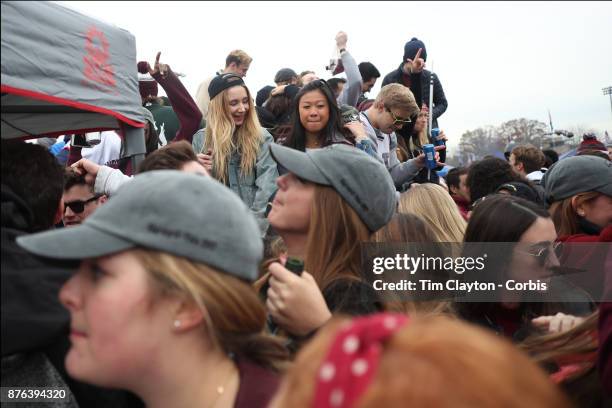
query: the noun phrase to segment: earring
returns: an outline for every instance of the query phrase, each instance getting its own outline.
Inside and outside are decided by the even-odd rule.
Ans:
[[[175,320],[173,324],[175,328],[179,328],[181,325],[181,324],[180,320]]]

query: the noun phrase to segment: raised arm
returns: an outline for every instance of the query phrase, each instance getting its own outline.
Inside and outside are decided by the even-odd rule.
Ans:
[[[349,105],[355,107],[359,98],[361,92],[362,80],[356,61],[346,49],[347,39],[347,34],[341,31],[337,34],[336,39],[337,47],[338,47],[347,78],[347,83],[344,88],[338,99],[339,104]]]
[[[157,53],[155,65],[152,69],[147,63],[149,72],[151,75],[165,91],[179,120],[179,128],[173,142],[182,140],[186,140],[191,143],[193,135],[199,129],[202,118],[202,114],[191,96],[177,76],[176,76],[168,65],[159,62],[161,52]]]

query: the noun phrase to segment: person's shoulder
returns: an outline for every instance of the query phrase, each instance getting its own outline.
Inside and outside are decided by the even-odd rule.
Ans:
[[[194,133],[192,140],[192,146],[196,154],[200,152],[204,144],[205,140],[205,129],[207,128],[201,128]]]
[[[269,131],[269,130],[263,127],[261,129],[262,144],[269,144],[274,142],[274,139],[272,135]]]
[[[400,79],[399,78],[398,70],[397,68],[387,73],[383,79],[383,82],[390,83],[395,82]]]
[[[331,139],[331,144],[344,144],[352,146],[355,146],[355,143],[351,142],[346,136],[346,135],[341,132],[337,130],[333,132]]]
[[[267,407],[278,387],[280,382],[280,377],[278,373],[260,366],[249,360],[242,358],[238,358],[237,364],[240,375],[240,385],[234,406],[237,408],[246,407],[263,408]]]
[[[366,282],[359,279],[345,278],[339,278],[330,283],[323,291],[323,295],[329,308],[333,312],[342,313],[352,315],[362,315],[376,312],[382,309],[379,297],[375,290]]]
[[[360,112],[359,115],[360,122],[362,123],[367,133],[371,134],[375,134],[376,132],[369,120],[367,116],[364,112]]]
[[[210,83],[212,80],[214,78],[220,74],[216,73],[215,75],[212,75],[204,78],[201,83],[200,86],[206,84],[206,85]]]

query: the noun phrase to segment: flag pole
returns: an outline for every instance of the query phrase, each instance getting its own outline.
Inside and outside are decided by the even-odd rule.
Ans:
[[[433,61],[431,65],[430,78],[429,92],[428,119],[428,123],[429,137],[433,142],[435,145],[435,141],[433,139],[432,133],[433,117],[433,87],[434,83],[433,76]]]

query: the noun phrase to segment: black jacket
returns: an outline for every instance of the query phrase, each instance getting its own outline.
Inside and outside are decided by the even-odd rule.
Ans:
[[[430,77],[432,74],[429,70],[424,70],[420,73],[410,75],[411,84],[410,88],[413,93],[418,106],[421,108],[423,103],[430,105],[429,100]],[[433,118],[433,128],[438,127],[437,119],[446,111],[448,104],[440,81],[437,74],[433,73],[433,110],[432,114]],[[402,63],[398,68],[386,75],[382,83],[382,86],[392,83],[404,84],[402,80]]]
[[[60,265],[50,264],[28,253],[15,243],[16,238],[29,232],[32,220],[32,214],[26,204],[7,187],[3,185],[1,193],[1,211],[2,217],[1,236],[1,338],[2,356],[44,348],[61,334],[66,334],[69,327],[69,315],[58,299],[59,290],[65,281],[70,277],[71,271]]]
[[[61,287],[69,278],[77,265],[73,263],[57,262],[37,257],[27,252],[16,244],[16,237],[32,232],[32,212],[25,202],[8,187],[3,184],[1,188],[1,313],[2,386],[69,386],[80,406],[95,407],[113,406],[118,407],[142,407],[142,403],[135,397],[127,392],[106,390],[75,381],[68,376],[64,367],[64,359],[70,345],[69,338],[70,317],[68,312],[61,304],[58,297]],[[40,384],[53,376],[44,373],[57,372],[62,377],[64,384],[52,383]],[[16,368],[12,361],[28,361]]]

